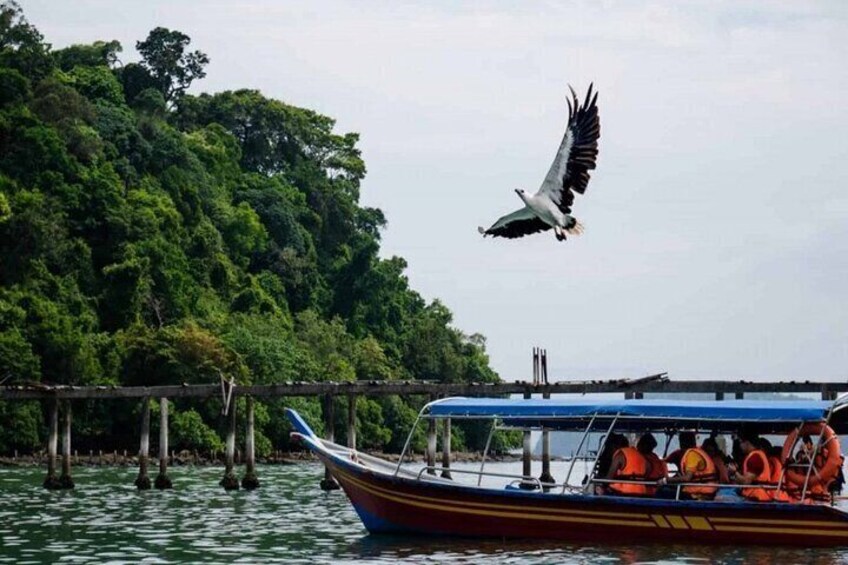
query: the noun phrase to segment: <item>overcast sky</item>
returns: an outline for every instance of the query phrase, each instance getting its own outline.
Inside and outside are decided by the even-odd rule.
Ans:
[[[486,335],[493,366],[507,380],[528,378],[532,345],[547,347],[552,379],[635,376],[667,370],[673,378],[848,378],[848,2],[580,2],[382,2],[58,1],[22,0],[25,13],[55,47],[117,38],[124,45],[123,62],[138,60],[133,45],[157,25],[182,30],[211,58],[207,76],[193,91],[257,88],[267,95],[335,117],[340,131],[360,131],[368,175],[363,186],[362,203],[382,208],[390,222],[383,236],[383,256],[405,256],[412,286],[429,299],[439,298],[454,311],[457,328]],[[583,92],[593,80],[600,92],[601,139],[598,165],[585,195],[577,198],[573,212],[586,226],[586,234],[559,244],[549,232],[515,241],[482,239],[475,229],[522,205],[513,188],[537,189],[558,146],[567,116],[566,83]]]

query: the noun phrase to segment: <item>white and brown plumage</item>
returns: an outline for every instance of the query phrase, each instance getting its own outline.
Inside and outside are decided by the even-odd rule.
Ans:
[[[481,234],[495,237],[516,238],[553,228],[557,239],[561,241],[566,239],[566,234],[581,234],[584,228],[571,213],[575,191],[581,194],[585,192],[590,176],[589,171],[596,168],[600,130],[598,110],[596,105],[597,93],[593,94],[591,84],[582,106],[571,86],[571,97],[568,101],[569,119],[564,136],[551,166],[539,190],[532,196],[519,189],[515,190],[526,206],[500,218],[488,229],[478,228]]]

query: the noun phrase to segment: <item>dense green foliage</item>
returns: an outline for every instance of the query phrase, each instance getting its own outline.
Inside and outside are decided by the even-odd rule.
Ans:
[[[4,383],[141,384],[216,382],[221,374],[242,383],[375,380],[416,378],[444,381],[495,381],[480,335],[467,336],[451,326],[451,313],[438,301],[429,303],[408,286],[403,258],[379,258],[380,230],[387,223],[381,210],[359,206],[360,186],[366,172],[355,134],[336,134],[333,119],[244,89],[196,96],[185,93],[191,82],[203,78],[208,59],[201,51],[188,52],[189,37],[160,27],[136,45],[141,62],[118,65],[119,42],[105,41],[53,50],[13,2],[6,2],[0,18],[0,381]],[[360,445],[398,450],[422,399],[360,399]],[[135,445],[136,409],[115,410],[87,403],[76,408],[79,448]],[[212,402],[176,403],[173,424],[177,448],[218,449],[219,406]],[[0,451],[37,448],[44,428],[38,404],[0,404]],[[281,399],[260,405],[257,415],[259,451],[287,446]],[[319,428],[320,408],[315,400],[291,400]],[[338,403],[339,425],[346,417],[346,404]],[[463,448],[463,431],[457,427],[456,447]]]

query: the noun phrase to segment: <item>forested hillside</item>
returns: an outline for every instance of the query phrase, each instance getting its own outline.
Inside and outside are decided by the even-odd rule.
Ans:
[[[0,20],[0,384],[35,382],[89,385],[217,382],[220,373],[241,383],[415,379],[446,381],[495,381],[480,335],[468,336],[451,326],[451,312],[439,301],[427,302],[409,286],[402,257],[379,258],[380,231],[387,223],[381,210],[359,205],[360,187],[367,170],[357,147],[358,134],[335,132],[333,119],[246,89],[190,96],[186,89],[204,77],[209,57],[191,48],[188,36],[158,27],[135,46],[142,57],[138,63],[123,62],[121,44],[111,40],[53,50],[15,3],[5,2]],[[135,448],[137,405],[93,401],[75,405],[75,445],[81,449]],[[398,450],[417,409],[416,400],[393,398],[359,401],[360,445]],[[178,401],[172,421],[177,450],[220,448],[220,402]],[[39,449],[43,444],[44,420],[39,403],[0,403],[0,451]],[[318,401],[295,399],[258,405],[258,451],[287,447],[287,430],[282,417],[283,404],[296,405],[317,424]],[[458,430],[455,443],[478,441]],[[346,403],[335,410],[341,423],[346,416]]]

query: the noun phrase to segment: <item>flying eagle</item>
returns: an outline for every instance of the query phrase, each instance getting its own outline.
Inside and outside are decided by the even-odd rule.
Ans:
[[[589,171],[596,168],[600,130],[599,116],[596,104],[597,93],[593,94],[591,84],[582,106],[570,85],[571,98],[568,102],[569,118],[565,133],[549,171],[536,194],[531,196],[521,189],[515,190],[526,206],[500,218],[488,229],[478,228],[479,232],[485,236],[516,238],[553,228],[557,239],[561,241],[566,239],[566,233],[578,235],[583,232],[583,225],[570,213],[575,191],[581,194],[585,192],[590,176]]]

